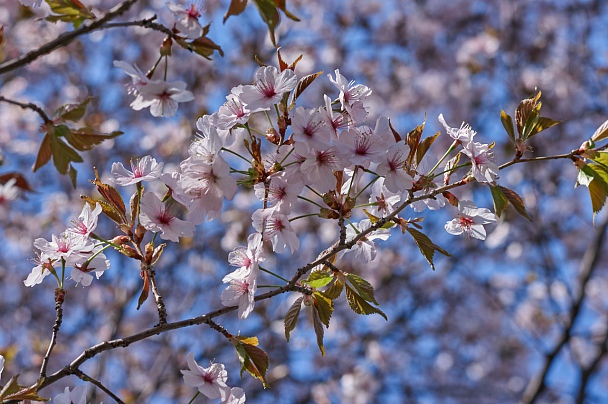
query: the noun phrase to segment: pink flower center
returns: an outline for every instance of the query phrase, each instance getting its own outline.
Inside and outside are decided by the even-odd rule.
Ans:
[[[464,230],[465,229],[466,231],[470,231],[470,230],[473,224],[474,226],[474,220],[473,222],[472,218],[466,217],[459,215],[460,224]]]
[[[195,4],[191,4],[189,9],[187,11],[188,18],[191,18],[198,19],[201,15],[198,10]]]
[[[169,225],[174,218],[167,210],[162,210],[157,214],[156,218],[160,224],[167,225]]]

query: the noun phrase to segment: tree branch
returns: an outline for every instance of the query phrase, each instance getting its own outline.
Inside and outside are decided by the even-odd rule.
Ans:
[[[77,370],[73,373],[82,380],[86,382],[90,382],[102,390],[119,404],[126,404],[122,400],[106,387],[99,381],[89,376],[83,372],[79,369],[75,369]]]
[[[50,122],[51,120],[42,108],[38,107],[36,104],[32,103],[23,103],[10,99],[7,98],[3,96],[0,96],[0,102],[4,102],[21,107],[23,109],[30,109],[37,113],[42,118],[45,123]]]
[[[72,31],[61,34],[57,38],[26,54],[8,61],[0,65],[0,75],[22,67],[32,62],[42,56],[48,54],[61,47],[67,46],[78,37],[103,28],[106,23],[126,12],[137,0],[125,0],[123,3],[115,7],[107,13],[102,18],[93,21],[87,24],[86,22],[79,28]]]
[[[552,350],[545,355],[545,361],[539,374],[530,381],[523,394],[522,403],[527,404],[531,404],[537,401],[546,388],[547,376],[557,356],[566,343],[570,340],[573,327],[581,310],[583,301],[585,297],[585,289],[597,264],[599,255],[608,223],[608,215],[606,215],[603,220],[597,228],[580,264],[579,272],[580,286],[574,302],[571,307],[565,327],[557,343]]]
[[[63,312],[62,305],[63,304],[65,291],[57,289],[56,292],[56,317],[55,322],[52,329],[52,335],[50,343],[46,353],[43,359],[41,368],[40,373],[40,379],[44,379],[46,376],[47,368],[51,353],[56,343],[57,335],[62,323]]]

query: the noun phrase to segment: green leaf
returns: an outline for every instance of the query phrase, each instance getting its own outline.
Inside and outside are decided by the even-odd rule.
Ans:
[[[53,158],[53,162],[59,173],[64,174],[68,174],[71,162],[82,162],[83,160],[81,156],[76,151],[71,148],[58,137],[52,135],[50,144],[51,152]],[[64,125],[60,125],[57,132],[63,131]]]
[[[591,165],[587,165],[579,169],[578,183],[587,186],[589,190],[594,218],[604,205],[607,197],[608,197],[608,184],[601,174],[597,171],[598,169]]]
[[[88,19],[94,19],[97,17],[78,0],[45,0],[50,7],[51,11],[56,14],[45,18],[44,19],[51,22],[61,21],[73,24],[74,28],[78,29],[83,22]]]
[[[357,275],[350,273],[346,274],[346,278],[355,289],[359,295],[367,301],[371,302],[377,305],[379,305],[374,296],[374,288],[369,282],[362,278]]]
[[[523,128],[522,140],[525,141],[532,136],[532,133],[536,127],[539,120],[540,110],[542,106],[542,102],[538,102],[530,112],[526,121]]]
[[[64,136],[68,143],[77,150],[82,151],[91,150],[95,146],[106,140],[111,139],[123,134],[123,132],[115,131],[108,134],[100,133],[88,127],[84,127],[79,129],[68,131]]]
[[[126,214],[126,210],[125,205],[119,192],[113,187],[108,184],[102,183],[99,177],[98,173],[96,169],[94,169],[95,175],[95,179],[90,181],[96,186],[98,191],[102,196],[112,207],[119,216],[120,218],[120,224],[127,224],[128,222]]]
[[[525,99],[521,101],[516,109],[515,114],[515,120],[520,138],[523,138],[523,130],[526,123],[528,119],[530,114],[534,108],[537,102],[541,95],[540,90],[536,95],[536,96]]]
[[[303,299],[303,295],[295,301],[289,309],[286,315],[284,320],[285,330],[285,337],[288,342],[290,338],[290,333],[295,329],[301,308],[302,303]]]
[[[333,301],[319,292],[314,292],[313,295],[314,299],[314,303],[315,309],[318,311],[319,319],[328,329],[331,316],[334,310]]]
[[[415,163],[415,159],[426,121],[407,133],[406,138],[406,144],[409,146],[410,150],[405,164],[408,169]],[[389,126],[393,132],[394,137],[399,136],[393,129],[389,122]]]
[[[608,120],[607,120],[597,129],[591,137],[590,139],[594,142],[602,140],[608,138]]]
[[[71,164],[69,168],[68,174],[70,178],[73,188],[76,189],[77,181],[77,171]]]
[[[293,108],[297,99],[310,84],[318,77],[324,72],[319,70],[319,72],[302,77],[298,82],[294,91],[293,98],[291,104]]]
[[[507,115],[504,110],[501,110],[501,121],[507,133],[513,142],[515,143],[515,136],[513,122],[511,116]]]
[[[446,256],[451,256],[447,251],[433,243],[428,236],[421,232],[415,229],[408,226],[406,229],[413,238],[415,242],[419,248],[422,254],[430,265],[433,270],[435,270],[433,259],[435,251],[437,251]]]
[[[324,332],[323,328],[323,324],[320,319],[319,314],[317,309],[313,304],[312,309],[312,315],[313,327],[316,335],[317,343],[323,357],[325,355],[325,351],[323,343]]]
[[[246,371],[254,377],[262,382],[264,388],[268,387],[265,377],[269,364],[268,356],[265,351],[252,344],[250,344],[236,338],[232,338],[232,343],[234,344],[241,367],[241,377],[244,371]]]
[[[435,140],[439,137],[441,133],[437,132],[435,135],[428,137],[424,138],[420,143],[416,151],[416,166],[418,166],[424,157],[429,148],[431,147]]]
[[[529,138],[545,130],[558,124],[562,123],[562,121],[553,120],[553,119],[545,117],[539,117],[536,123],[528,137]]]
[[[495,214],[499,217],[501,217],[502,213],[509,203],[498,186],[494,186],[490,185],[489,187],[490,189],[494,204],[494,208]]]
[[[508,202],[512,204],[512,205],[519,214],[527,219],[532,222],[532,220],[527,214],[523,200],[516,192],[508,188],[502,186],[498,186],[498,187]]]
[[[377,314],[381,315],[383,317],[388,321],[387,315],[379,309],[369,304],[364,298],[360,296],[350,287],[346,283],[345,288],[347,301],[350,307],[355,313],[364,315]]]
[[[343,275],[340,273],[334,277],[334,282],[325,290],[321,293],[328,298],[332,300],[337,299],[340,295],[344,287],[345,279]]]
[[[323,271],[315,271],[310,274],[308,278],[305,282],[311,287],[316,288],[320,288],[325,286],[329,284],[334,278],[333,274]]]
[[[102,212],[112,220],[118,224],[123,224],[120,213],[112,206],[108,203],[104,201],[95,199],[88,196],[81,195],[81,199],[85,200],[90,206],[92,210],[98,202],[102,208]]]
[[[44,379],[39,380],[34,386],[20,386],[18,383],[18,379],[19,375],[15,375],[5,385],[0,392],[0,400],[3,402],[19,402],[27,400],[45,402],[51,400],[38,396],[37,391],[44,380]]]
[[[234,15],[235,16],[241,14],[244,10],[247,4],[247,0],[231,0],[229,7],[225,14],[223,19],[223,23],[225,23],[229,17]]]
[[[279,22],[280,17],[274,0],[252,0],[256,5],[261,16],[264,22],[267,24],[271,40],[274,46],[277,47],[277,44],[275,36],[275,30]]]
[[[92,97],[87,97],[85,100],[78,104],[68,104],[64,105],[57,109],[53,115],[53,122],[56,124],[62,123],[66,121],[76,122],[83,118],[88,104],[92,99]]]

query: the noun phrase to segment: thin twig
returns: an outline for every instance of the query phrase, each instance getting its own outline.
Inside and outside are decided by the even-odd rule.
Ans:
[[[3,96],[0,96],[0,102],[4,102],[18,106],[24,109],[30,109],[36,112],[42,119],[45,123],[51,121],[51,120],[48,116],[44,111],[44,110],[35,104],[31,103],[23,103],[10,99],[7,98]]]
[[[98,20],[91,21],[90,23],[85,22],[81,27],[72,31],[61,34],[55,39],[19,57],[10,60],[0,65],[0,74],[6,73],[27,65],[42,56],[50,53],[59,48],[67,46],[74,40],[80,36],[104,28],[104,24],[119,16],[128,10],[137,0],[127,0],[115,7]]]
[[[572,335],[572,330],[575,323],[581,310],[583,301],[586,295],[585,289],[597,264],[599,255],[608,223],[608,215],[606,215],[601,223],[596,229],[593,237],[584,255],[580,265],[579,272],[580,286],[573,304],[570,309],[567,322],[558,341],[552,350],[545,355],[545,360],[542,368],[538,375],[530,381],[523,394],[522,403],[527,404],[535,403],[546,388],[547,376],[559,353],[565,345],[569,342]]]
[[[165,305],[158,289],[157,284],[155,277],[155,271],[152,265],[146,263],[142,260],[142,268],[146,273],[150,282],[152,291],[156,304],[159,316],[159,325],[163,325],[167,323],[167,314]]]
[[[75,369],[77,370],[73,373],[82,380],[86,382],[90,382],[102,390],[119,404],[126,404],[122,400],[106,387],[99,381],[81,371],[80,369]]]
[[[46,377],[47,368],[51,353],[56,343],[56,338],[62,323],[63,312],[62,305],[64,300],[63,297],[58,295],[63,293],[62,289],[55,293],[60,298],[56,298],[56,317],[55,322],[52,329],[52,335],[50,343],[46,353],[43,359],[41,368],[40,373],[40,380]]]

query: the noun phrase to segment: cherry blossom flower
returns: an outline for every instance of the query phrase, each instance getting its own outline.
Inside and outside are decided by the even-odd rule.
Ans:
[[[245,267],[242,267],[227,275],[222,280],[223,283],[229,283],[228,287],[222,292],[221,297],[222,304],[226,306],[238,306],[238,317],[240,320],[247,318],[254,308],[255,304],[254,296],[257,289],[257,271],[253,271]]]
[[[42,3],[43,0],[19,0],[21,4],[27,7],[31,7],[29,6],[36,7],[40,7]]]
[[[186,385],[197,388],[197,390],[210,399],[220,398],[224,401],[230,394],[230,389],[226,384],[228,375],[223,364],[211,363],[209,367],[205,368],[198,365],[194,358],[193,353],[188,353],[187,360],[189,370],[181,370]]]
[[[348,127],[349,121],[346,116],[342,113],[334,113],[332,106],[331,98],[324,94],[325,108],[321,107],[319,110],[322,119],[326,126],[330,131],[332,141],[337,139],[339,131]]]
[[[88,239],[84,239],[81,235],[70,232],[65,232],[58,237],[53,234],[50,242],[40,237],[34,241],[34,246],[44,255],[44,259],[49,258],[52,260],[65,260],[66,264],[71,265],[84,262],[90,255],[93,249],[93,244]]]
[[[231,94],[226,97],[227,101],[218,109],[218,127],[222,129],[230,129],[236,125],[248,123],[247,122],[251,113],[250,108],[244,104],[240,97],[243,92],[243,86],[241,85],[232,89]]]
[[[383,161],[378,166],[376,172],[380,175],[385,177],[385,182],[384,184],[389,191],[394,192],[403,192],[409,189],[413,186],[413,179],[406,171],[404,165],[409,154],[410,150],[409,146],[403,140],[392,145],[384,157]]]
[[[296,143],[295,148],[297,153],[306,159],[300,166],[301,171],[307,179],[309,184],[313,186],[321,193],[325,193],[336,188],[336,180],[332,172],[341,170],[348,166],[348,161],[343,158],[342,154],[337,147],[331,147],[325,150],[318,150],[312,149],[308,151],[303,148],[301,143]]]
[[[127,90],[128,94],[138,95],[140,90],[150,82],[150,79],[139,69],[137,65],[132,66],[126,62],[117,60],[113,62],[113,66],[123,69],[124,72],[131,77],[132,83],[127,86]]]
[[[377,217],[383,217],[389,215],[395,210],[395,206],[401,201],[401,193],[390,192],[384,185],[385,178],[381,177],[376,180],[372,186],[369,202],[370,203],[376,204],[370,207],[370,213]]]
[[[191,91],[186,90],[186,83],[181,81],[170,82],[166,81],[153,80],[148,82],[145,86],[140,89],[137,97],[130,105],[134,110],[138,111],[145,108],[150,107],[151,114],[155,117],[171,117],[175,115],[178,107],[178,102],[188,102],[194,100],[194,96]]]
[[[216,157],[219,153],[224,145],[224,143],[218,132],[217,128],[208,122],[204,122],[201,118],[197,122],[197,127],[201,132],[190,145],[188,149],[189,155],[193,157],[199,157],[208,164],[213,164]]]
[[[202,11],[202,3],[199,1],[190,3],[190,7],[186,9],[172,3],[167,3],[167,6],[176,18],[175,28],[178,30],[188,38],[192,38],[194,39],[203,36],[203,28],[199,22],[198,19],[201,15],[200,11]]]
[[[65,388],[64,392],[55,396],[53,400],[53,404],[86,404],[87,387],[83,385],[78,385],[70,392],[69,386]]]
[[[38,257],[34,259],[37,264],[32,270],[24,282],[25,286],[30,287],[42,283],[45,277],[51,274],[51,269],[55,270],[54,269],[54,264],[58,261],[52,259],[46,254],[40,253]]]
[[[445,129],[449,136],[458,141],[462,143],[464,148],[465,146],[474,139],[473,138],[476,134],[476,132],[472,130],[471,126],[463,122],[460,128],[453,128],[448,126],[442,114],[440,114],[438,118],[443,125]]]
[[[386,154],[386,145],[381,138],[374,136],[370,127],[364,127],[356,128],[352,127],[340,133],[338,140],[338,144],[351,156],[349,160],[352,164],[361,166],[367,169],[371,162],[380,162],[381,157]]]
[[[271,240],[273,247],[273,251],[280,253],[284,252],[287,246],[292,253],[300,248],[300,241],[292,228],[288,219],[284,214],[279,213],[273,209],[258,209],[252,216],[252,220],[254,229],[263,234],[264,239]]]
[[[280,102],[284,93],[288,92],[294,89],[297,83],[297,78],[292,69],[287,69],[279,73],[275,67],[271,66],[263,66],[258,69],[255,75],[255,81],[253,85],[244,86],[242,90],[241,99],[252,111],[256,110],[269,109],[274,105]]]
[[[427,207],[431,210],[438,210],[445,205],[445,197],[441,193],[432,198],[425,198],[425,199],[413,202],[410,206],[416,212],[420,212],[426,209]],[[419,196],[427,193],[440,184],[436,183],[441,180],[439,176],[431,180],[423,176],[418,175],[416,178],[417,185],[422,184],[423,189],[414,192],[414,196]],[[418,173],[428,173],[434,167],[438,160],[433,154],[427,153],[423,159],[418,165],[417,170]]]
[[[267,207],[271,207],[283,214],[289,214],[292,208],[295,204],[299,195],[303,188],[303,184],[299,181],[295,181],[285,174],[285,172],[281,172],[276,175],[271,176],[267,187],[264,183],[255,184],[254,188],[256,197],[260,200],[266,202]]]
[[[168,207],[152,192],[146,192],[141,199],[140,212],[140,222],[144,228],[153,232],[162,232],[160,237],[165,240],[170,240],[174,242],[179,242],[179,237],[192,237],[195,227],[192,223],[178,219],[173,215]]]
[[[97,226],[98,218],[102,211],[102,206],[97,202],[93,211],[88,203],[83,207],[82,211],[77,219],[72,221],[72,226],[65,231],[79,235],[84,239],[88,238],[91,233]]]
[[[489,145],[470,141],[462,151],[472,160],[472,171],[475,178],[478,182],[493,182],[498,178],[499,168],[497,164],[493,160],[493,153],[489,146]]]
[[[245,403],[246,399],[245,393],[243,389],[239,387],[232,387],[229,394],[220,404],[241,404]]]
[[[377,239],[384,240],[388,239],[390,235],[390,231],[387,229],[379,229],[368,234],[361,239],[349,250],[343,250],[338,253],[338,257],[341,257],[348,252],[354,252],[355,256],[355,259],[362,259],[366,262],[373,261],[376,257],[377,249],[373,240]],[[354,224],[351,226],[347,226],[347,240],[352,240],[361,232],[366,230],[371,227],[371,221],[368,219],[363,219],[358,224]]]
[[[122,163],[117,162],[113,163],[111,172],[114,177],[114,183],[118,185],[125,186],[131,185],[143,181],[154,181],[158,179],[161,173],[164,163],[157,163],[155,159],[150,156],[146,156],[138,160],[135,165],[132,159],[130,163],[132,171],[128,171],[123,165]]]
[[[484,208],[477,208],[473,201],[461,200],[458,205],[459,214],[458,217],[446,223],[445,228],[448,233],[455,235],[459,235],[463,234],[468,237],[476,238],[484,241],[486,237],[486,232],[484,225],[493,223],[497,221],[495,214],[488,209]]]
[[[90,260],[81,265],[76,264],[73,268],[70,276],[77,284],[80,283],[86,287],[92,283],[93,277],[92,273],[94,272],[97,279],[99,279],[103,272],[110,267],[110,262],[103,253],[99,253]],[[95,254],[98,250],[91,253]]]
[[[204,158],[198,157],[191,157],[180,164],[182,175],[178,183],[180,188],[191,198],[186,203],[188,210],[187,219],[195,224],[199,224],[204,222],[206,218],[210,220],[216,217],[221,213],[223,198],[231,200],[236,192],[237,188],[236,180],[230,176],[230,166],[220,157],[215,157],[213,165],[207,163]],[[186,199],[186,196],[181,196],[180,201]]]
[[[262,237],[261,233],[253,233],[248,238],[248,247],[239,246],[229,253],[228,260],[230,265],[251,270],[257,271],[259,263],[265,261],[265,255],[263,250]]]
[[[330,82],[340,91],[339,98],[342,106],[342,110],[347,112],[355,121],[359,121],[365,118],[366,112],[361,101],[371,94],[373,91],[366,86],[361,84],[354,85],[354,80],[349,82],[343,75],[342,76],[337,68],[335,73],[336,79],[332,78],[331,74],[328,74]],[[359,107],[358,110],[352,110],[355,105]]]
[[[302,142],[306,144],[309,149],[324,149],[330,147],[330,132],[324,123],[318,110],[311,109],[311,110],[304,109],[303,107],[297,107],[293,115],[291,127],[293,131],[293,139],[297,142]]]

